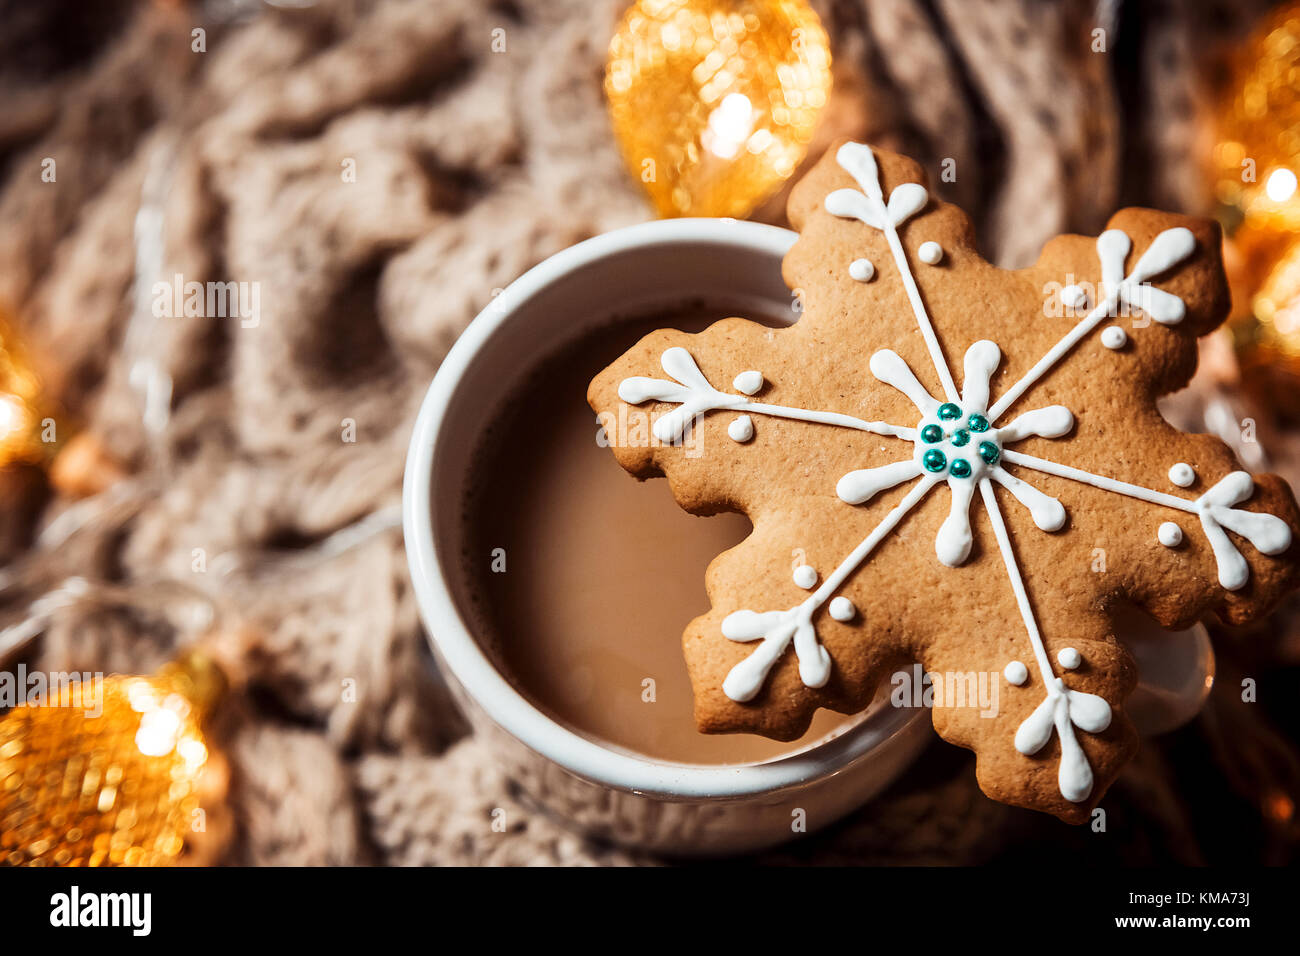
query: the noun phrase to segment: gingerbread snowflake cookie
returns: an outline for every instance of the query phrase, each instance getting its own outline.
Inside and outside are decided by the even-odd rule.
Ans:
[[[688,624],[683,639],[700,730],[797,738],[818,707],[856,713],[893,672],[918,660],[933,682],[935,729],[947,740],[975,751],[980,785],[993,798],[1082,821],[1138,745],[1122,705],[1138,680],[1133,661],[1114,636],[1111,609],[1134,602],[1170,628],[1184,627],[1211,610],[1236,623],[1263,612],[1297,583],[1295,497],[1280,478],[1248,475],[1216,437],[1179,433],[1156,411],[1156,398],[1185,386],[1196,366],[1196,339],[1221,323],[1229,304],[1214,223],[1141,209],[1121,210],[1100,237],[1058,236],[1028,270],[1004,271],[980,259],[966,215],[928,195],[919,166],[904,158],[848,142],[829,153],[794,189],[788,212],[801,237],[784,260],[784,278],[801,296],[805,311],[795,326],[778,330],[731,318],[694,335],[666,329],[647,336],[591,382],[588,399],[598,413],[633,404],[651,411],[654,439],[614,446],[618,461],[637,478],[666,474],[680,506],[696,514],[740,510],[753,520],[753,534],[707,569],[711,611]]]

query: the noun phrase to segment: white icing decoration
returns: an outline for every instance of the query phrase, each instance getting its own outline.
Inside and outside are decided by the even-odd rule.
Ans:
[[[1059,438],[1068,433],[1074,424],[1073,414],[1065,406],[1055,405],[1027,411],[1016,418],[1010,423],[998,430],[1000,439],[1004,442],[1014,442],[1026,437],[1035,436],[1047,438]]]
[[[943,259],[943,250],[939,243],[932,241],[927,241],[922,243],[918,250],[918,258],[923,262],[930,265],[936,265]]]
[[[735,407],[744,404],[744,400],[717,390],[709,383],[688,351],[681,347],[671,347],[661,355],[661,367],[675,382],[643,377],[634,377],[623,380],[618,389],[619,398],[630,404],[640,404],[648,400],[653,400],[677,403],[677,407],[656,420],[652,429],[654,436],[660,441],[666,443],[680,441],[693,419],[709,410]]]
[[[1168,474],[1170,482],[1177,486],[1185,488],[1190,486],[1195,482],[1196,474],[1192,466],[1184,462],[1178,462],[1171,467]]]
[[[870,260],[864,258],[860,258],[853,261],[850,265],[848,270],[851,277],[855,280],[861,282],[868,282],[874,277],[875,271],[874,267]]]
[[[1127,334],[1123,328],[1117,325],[1112,325],[1103,330],[1100,337],[1100,341],[1105,348],[1112,350],[1118,350],[1124,347],[1128,340]]]
[[[1230,507],[1248,500],[1253,491],[1253,479],[1247,472],[1231,472],[1196,500],[1196,509],[1217,562],[1220,585],[1229,590],[1236,590],[1244,586],[1249,576],[1249,567],[1244,557],[1224,532],[1226,528],[1247,539],[1260,552],[1266,555],[1277,555],[1287,550],[1291,543],[1291,529],[1283,520],[1271,515]]]
[[[991,477],[1009,491],[1017,499],[1019,503],[1028,509],[1035,524],[1039,529],[1048,532],[1055,532],[1064,527],[1068,517],[1064,506],[1056,499],[1042,492],[999,467],[992,470]]]
[[[968,479],[959,482],[950,480],[951,499],[950,512],[937,533],[935,543],[936,554],[941,563],[949,567],[958,567],[969,558],[973,540],[969,516],[969,508],[974,492],[974,482]]]
[[[773,405],[753,401],[744,396],[721,392],[710,384],[686,349],[676,346],[666,350],[661,357],[661,366],[676,382],[637,376],[624,379],[618,387],[619,398],[633,406],[652,400],[678,404],[677,408],[656,420],[652,430],[657,439],[665,443],[679,442],[692,421],[705,412],[718,409],[743,410],[750,413],[843,427],[902,438],[911,438],[912,429],[880,422],[868,421],[844,414]]]
[[[751,396],[760,391],[764,384],[764,376],[756,370],[748,370],[738,374],[733,381],[733,387],[739,392]]]
[[[1026,467],[1049,474],[1074,480],[1107,491],[1127,495],[1149,503],[1195,513],[1196,509],[1193,502],[1162,492],[1088,472],[1077,468],[1007,449],[1002,456],[1005,462]]]
[[[989,407],[989,385],[1001,354],[993,342],[977,342],[965,353],[965,383],[960,396],[916,283],[897,228],[929,203],[922,186],[904,182],[885,199],[872,149],[860,144],[845,144],[836,157],[860,188],[834,190],[824,204],[832,215],[856,219],[884,234],[944,397],[934,398],[900,356],[886,349],[871,355],[870,373],[907,395],[922,417],[914,428],[834,412],[765,404],[714,389],[684,348],[669,348],[661,360],[672,381],[632,377],[620,383],[619,396],[634,405],[654,399],[678,406],[655,422],[655,435],[663,440],[679,438],[695,418],[718,408],[857,430],[913,442],[913,454],[904,460],[848,472],[836,483],[836,495],[851,505],[863,505],[885,489],[919,478],[903,497],[805,600],[788,610],[737,610],[723,619],[722,634],[730,640],[759,645],[729,672],[722,689],[732,701],[752,701],[783,652],[793,644],[801,680],[809,687],[823,687],[830,677],[831,659],[817,637],[813,616],[825,603],[833,620],[850,620],[856,612],[849,598],[834,595],[931,489],[946,479],[952,493],[949,513],[935,539],[936,554],[945,564],[960,564],[971,551],[970,504],[979,489],[1046,695],[1015,732],[1016,749],[1033,756],[1056,734],[1060,740],[1059,790],[1068,801],[1084,802],[1092,791],[1093,773],[1074,732],[1101,733],[1113,719],[1111,705],[1099,696],[1068,689],[1049,659],[993,485],[1000,484],[1025,506],[1039,529],[1055,532],[1069,519],[1062,504],[1007,471],[1005,465],[1022,467],[1198,517],[1217,561],[1221,585],[1230,589],[1244,585],[1250,569],[1227,532],[1246,538],[1262,554],[1278,554],[1291,546],[1291,528],[1280,518],[1235,507],[1252,495],[1254,482],[1244,471],[1229,474],[1198,498],[1188,499],[1005,448],[1027,437],[1061,438],[1074,427],[1074,416],[1063,406],[1032,409],[999,426],[1002,416],[1081,341],[1124,305],[1144,311],[1154,320],[1171,325],[1185,316],[1182,300],[1147,283],[1192,255],[1196,242],[1189,229],[1173,228],[1157,235],[1126,276],[1123,269],[1133,243],[1125,233],[1110,229],[1096,240],[1102,275],[1096,305]],[[1028,682],[1028,666],[1012,660],[1003,673],[1016,686]],[[940,449],[946,457],[939,473],[926,470],[926,450]],[[1067,647],[1057,658],[1063,671],[1077,665],[1077,651]],[[972,414],[987,419],[986,431],[968,429]],[[1109,348],[1121,328],[1113,325],[1101,334]],[[1082,290],[1067,286],[1062,299],[1074,301]],[[961,461],[969,476],[952,476],[952,464]],[[956,413],[938,417],[943,403],[957,405]],[[982,441],[992,446],[978,453]]]
[[[1177,227],[1159,233],[1137,262],[1128,276],[1124,276],[1124,264],[1132,244],[1128,236],[1120,230],[1108,230],[1099,237],[1098,250],[1102,268],[1102,281],[1108,296],[1114,295],[1119,301],[1139,309],[1161,324],[1177,324],[1185,316],[1185,306],[1181,299],[1158,288],[1146,284],[1147,280],[1165,272],[1191,255],[1197,244],[1194,235],[1184,227]]]
[[[749,415],[741,415],[732,421],[728,426],[728,434],[731,439],[739,443],[743,443],[752,439],[754,432],[753,421]]]
[[[1059,652],[1057,659],[1060,666],[1068,670],[1076,670],[1081,664],[1082,660],[1080,652],[1076,648],[1070,647],[1066,647]]]
[[[925,188],[917,183],[905,183],[895,188],[889,199],[888,206],[891,224],[895,227],[924,208],[928,201],[928,194]]]
[[[731,613],[722,621],[722,634],[732,641],[749,642],[761,639],[761,644],[750,656],[733,667],[724,681],[723,690],[728,698],[743,703],[757,695],[772,667],[793,639],[801,679],[807,687],[823,687],[830,675],[830,658],[818,641],[811,620],[812,615],[844,582],[935,484],[938,480],[928,476],[916,484],[908,494],[841,563],[819,588],[802,603],[784,611],[757,612],[747,609]]]
[[[1232,472],[1198,499],[1190,500],[1009,450],[1002,453],[1004,461],[1080,482],[1091,486],[1198,516],[1216,559],[1220,584],[1227,590],[1237,590],[1244,586],[1249,576],[1249,567],[1244,557],[1224,532],[1224,527],[1247,539],[1262,554],[1275,555],[1287,550],[1291,542],[1291,529],[1283,520],[1274,516],[1231,507],[1248,499],[1253,492],[1253,480],[1247,472]]]
[[[971,345],[964,358],[964,376],[961,403],[965,410],[984,413],[988,406],[990,381],[1001,360],[1001,352],[996,343],[988,340],[980,340]]]
[[[906,362],[892,350],[886,349],[874,352],[869,361],[869,369],[878,380],[892,386],[906,395],[923,415],[930,416],[936,414],[941,402],[933,398],[920,383]]]
[[[1089,299],[1088,293],[1081,285],[1071,284],[1062,288],[1060,295],[1061,303],[1068,309],[1079,309],[1087,306]]]
[[[996,420],[1083,338],[1092,332],[1103,320],[1114,316],[1120,302],[1141,308],[1158,321],[1169,324],[1181,321],[1186,309],[1181,300],[1167,292],[1144,284],[1146,280],[1169,270],[1191,254],[1195,248],[1195,237],[1183,226],[1159,233],[1127,277],[1123,273],[1124,263],[1131,246],[1131,240],[1120,230],[1108,230],[1098,237],[1097,247],[1103,275],[1101,300],[1018,381],[990,408],[989,419]],[[1143,304],[1156,304],[1150,312]]]
[[[850,142],[841,146],[836,155],[837,162],[858,182],[860,190],[840,189],[829,194],[824,201],[824,208],[832,214],[844,218],[854,218],[882,232],[888,243],[911,307],[946,396],[955,401],[957,391],[910,267],[897,227],[925,206],[929,196],[921,184],[905,183],[896,187],[885,205],[875,157],[869,146]]]
[[[816,571],[811,565],[803,564],[794,569],[792,577],[795,584],[802,589],[809,590],[816,586],[818,576]]]
[[[846,473],[838,482],[836,488],[837,495],[848,504],[863,504],[880,492],[923,474],[922,466],[913,459],[909,459],[885,465]]]
[[[836,621],[845,622],[851,621],[856,615],[857,611],[855,606],[848,598],[841,596],[837,596],[830,601],[828,610],[831,617]]]
[[[1086,800],[1092,791],[1093,772],[1073,732],[1074,726],[1089,733],[1100,733],[1109,726],[1112,714],[1110,704],[1099,696],[1066,689],[1063,681],[1057,677],[1052,689],[1031,715],[1022,722],[1015,735],[1014,745],[1020,753],[1031,756],[1039,752],[1050,739],[1054,729],[1061,741],[1061,757],[1058,769],[1058,788],[1067,800],[1078,803]]]
[[[1183,532],[1179,525],[1173,522],[1166,522],[1161,523],[1157,531],[1157,538],[1160,544],[1168,548],[1174,548],[1181,544],[1183,539]]]
[[[723,684],[723,691],[732,701],[745,702],[756,696],[772,667],[793,640],[798,658],[800,677],[805,685],[813,688],[824,686],[830,675],[830,657],[817,641],[811,620],[798,612],[801,606],[786,612],[772,611],[761,614],[750,610],[741,610],[728,615],[721,625],[722,634],[728,639],[739,642],[761,641],[757,649],[730,670]]]
[[[992,341],[980,340],[969,347],[964,360],[965,379],[958,416],[952,420],[938,417],[941,403],[926,391],[904,360],[890,349],[875,352],[868,363],[874,376],[904,393],[924,416],[913,432],[913,460],[851,472],[841,477],[836,489],[840,499],[853,504],[863,503],[882,490],[925,472],[925,454],[935,448],[943,453],[947,463],[944,470],[952,496],[949,516],[941,526],[935,540],[936,555],[943,564],[953,568],[967,561],[973,542],[969,513],[975,485],[987,475],[1005,486],[1029,510],[1037,526],[1051,532],[1063,527],[1068,517],[1062,504],[1006,472],[997,464],[989,465],[979,454],[980,443],[991,443],[1001,455],[1003,444],[1031,436],[1058,437],[1073,428],[1073,415],[1061,405],[1027,411],[1005,427],[978,432],[965,429],[965,444],[954,444],[955,431],[968,424],[971,414],[983,415],[989,398],[989,382],[1001,359],[1000,349]],[[925,429],[938,426],[945,438],[938,442],[923,441]],[[952,475],[952,467],[960,460],[968,470],[965,476]]]
[[[1072,802],[1083,802],[1091,792],[1093,780],[1092,771],[1074,735],[1072,725],[1093,733],[1106,729],[1111,719],[1111,707],[1102,697],[1068,690],[1060,678],[1055,678],[1011,545],[1008,533],[989,481],[982,481],[980,487],[993,529],[1010,578],[1011,586],[1034,650],[1036,660],[1047,686],[1046,696],[1032,714],[1022,722],[1015,735],[1014,746],[1024,755],[1034,755],[1046,744],[1055,728],[1061,743],[1061,759],[1058,769],[1058,786],[1063,796]]]

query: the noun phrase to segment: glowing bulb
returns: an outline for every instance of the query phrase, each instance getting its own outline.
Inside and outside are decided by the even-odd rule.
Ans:
[[[178,744],[176,750],[189,767],[196,768],[202,765],[207,759],[207,749],[202,742],[191,737],[187,737]]]
[[[1284,202],[1292,198],[1299,185],[1296,174],[1286,167],[1280,167],[1271,172],[1265,184],[1265,192],[1269,199],[1278,203]]]
[[[159,709],[143,714],[135,740],[138,749],[144,756],[161,757],[172,752],[176,745],[178,735],[181,728],[181,720],[173,710]]]
[[[731,93],[726,96],[718,107],[711,112],[701,138],[703,145],[714,155],[722,159],[734,159],[741,146],[753,131],[755,112],[748,97],[740,93]]]
[[[0,718],[0,780],[11,784],[0,788],[0,829],[6,836],[0,847],[0,863],[11,865],[156,866],[174,862],[185,846],[205,789],[217,785],[221,776],[202,777],[210,760],[198,719],[206,701],[217,701],[225,683],[212,664],[195,651],[151,677],[105,677],[98,700],[103,709],[92,717],[65,686],[59,692],[59,706],[17,706]]]
[[[831,87],[831,58],[828,39],[808,0],[634,0],[610,43],[605,85],[613,127],[630,172],[642,184],[661,216],[744,217],[780,187],[802,161]]]
[[[1294,302],[1278,309],[1273,316],[1273,324],[1277,332],[1284,336],[1294,336],[1300,332],[1300,308]]]
[[[126,691],[131,708],[138,713],[146,713],[155,709],[159,704],[154,690],[145,679],[134,679],[127,685]]]
[[[0,399],[0,438],[4,438],[18,429],[20,423],[23,417],[21,406],[16,397],[4,394]]]

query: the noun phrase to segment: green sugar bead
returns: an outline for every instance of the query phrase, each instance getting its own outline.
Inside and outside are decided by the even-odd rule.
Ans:
[[[939,418],[945,420],[956,420],[961,416],[962,412],[959,406],[950,402],[942,404],[939,408],[937,413]]]
[[[970,463],[963,459],[955,459],[952,463],[950,469],[950,474],[958,478],[966,478],[970,476],[972,471]]]
[[[936,424],[931,424],[924,427],[921,431],[921,437],[924,442],[931,444],[937,443],[943,439],[944,435],[942,428]]]
[[[973,413],[969,416],[968,423],[968,428],[972,431],[981,433],[987,431],[990,426],[988,419],[984,416],[978,413]]]
[[[951,444],[957,447],[962,447],[969,443],[970,439],[970,433],[964,429],[957,429],[950,438]]]
[[[978,452],[982,460],[990,465],[996,464],[1000,457],[1000,449],[995,443],[988,441],[983,441],[978,447]]]
[[[937,449],[930,449],[923,454],[922,462],[925,469],[930,472],[935,473],[943,472],[947,464],[947,459],[943,452]]]

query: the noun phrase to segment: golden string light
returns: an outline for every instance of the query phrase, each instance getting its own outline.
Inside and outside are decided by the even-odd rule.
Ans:
[[[1275,349],[1290,360],[1300,358],[1300,241],[1290,245],[1272,269],[1252,300],[1253,312],[1259,323],[1258,344]]]
[[[1290,3],[1271,15],[1238,52],[1228,93],[1216,119],[1217,144],[1213,152],[1215,197],[1222,205],[1229,237],[1225,243],[1225,258],[1233,295],[1233,327],[1243,368],[1263,373],[1247,377],[1278,411],[1298,411],[1293,398],[1300,371],[1300,3]]]
[[[200,779],[209,757],[200,722],[225,688],[223,673],[207,656],[193,651],[151,676],[117,676],[76,684],[62,683],[42,702],[20,705],[0,719],[0,863],[11,865],[148,866],[174,863],[200,818]]]
[[[126,471],[108,448],[89,432],[73,432],[62,407],[51,397],[13,328],[0,315],[0,469],[23,464],[47,466],[47,479],[54,490],[70,498],[83,498],[100,492],[125,477]]]
[[[1300,170],[1300,5],[1291,4],[1270,18],[1240,53],[1230,97],[1218,123],[1219,142],[1213,155],[1217,169],[1216,199],[1235,208],[1254,225],[1290,229],[1300,228],[1300,202],[1296,201]]]
[[[10,327],[0,317],[0,468],[13,463],[40,461],[48,452],[48,447],[41,442],[42,418],[38,407],[41,384],[18,343]]]
[[[638,0],[627,12],[610,44],[605,84],[614,129],[630,171],[644,185],[660,216],[744,216],[792,175],[804,155],[831,87],[829,43],[816,14],[804,0]]]

